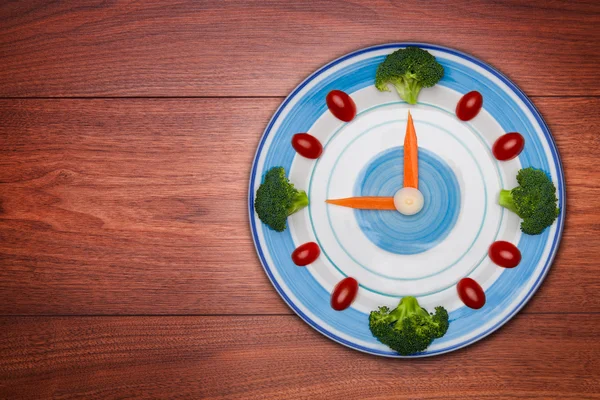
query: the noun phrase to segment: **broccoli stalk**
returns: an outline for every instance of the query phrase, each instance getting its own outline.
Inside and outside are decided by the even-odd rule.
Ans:
[[[442,337],[447,331],[449,324],[447,311],[442,307],[435,307],[435,314],[430,314],[420,306],[416,298],[408,296],[401,299],[398,306],[392,310],[385,306],[371,312],[369,318],[369,327],[372,333],[377,339],[402,355],[409,355],[424,351],[434,339]]]
[[[544,171],[529,167],[519,171],[517,175],[517,181],[520,185],[510,190],[503,189],[499,193],[498,204],[517,214],[522,219],[521,226],[522,232],[532,235],[541,234],[548,226],[552,225],[559,213],[559,209],[557,206],[556,187]]]
[[[291,215],[305,207],[308,206],[309,202],[308,198],[305,192],[306,191],[297,191],[293,196],[291,200],[291,204],[288,208],[287,212],[287,216]]]
[[[389,84],[393,85],[402,99],[411,104],[416,104],[418,96],[422,88],[434,86],[444,76],[444,70],[442,65],[436,61],[435,57],[425,50],[415,47],[408,47],[396,51],[387,56],[385,60],[380,64],[376,72],[375,85],[379,91],[389,91]]]
[[[254,206],[260,220],[274,230],[280,232],[285,230],[287,217],[307,206],[309,203],[308,197],[304,191],[297,190],[287,179],[285,171],[283,167],[272,167],[265,175],[263,182],[257,190]]]
[[[502,189],[499,194],[499,196],[498,203],[503,207],[517,214],[518,214],[518,212],[512,196],[512,190]]]

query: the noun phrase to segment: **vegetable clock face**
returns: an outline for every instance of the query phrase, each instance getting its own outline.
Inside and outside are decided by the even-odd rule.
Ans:
[[[262,137],[252,167],[249,191],[250,225],[260,261],[276,290],[296,313],[319,332],[351,348],[378,355],[393,357],[421,357],[449,352],[479,340],[500,327],[517,312],[536,291],[550,267],[558,246],[564,220],[564,179],[559,157],[549,130],[529,99],[507,78],[479,60],[450,49],[424,44],[391,44],[360,50],[327,64],[300,84],[278,109]]]

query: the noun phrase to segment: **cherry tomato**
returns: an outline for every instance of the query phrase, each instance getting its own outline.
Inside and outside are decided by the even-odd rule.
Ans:
[[[479,112],[482,107],[483,101],[483,97],[479,92],[475,91],[471,91],[463,96],[459,101],[456,108],[456,114],[459,119],[466,121],[473,119]]]
[[[497,159],[501,161],[505,161],[510,160],[518,156],[523,149],[525,143],[524,139],[522,135],[516,132],[512,132],[503,135],[498,138],[495,142],[492,148],[492,152]]]
[[[339,311],[343,310],[347,308],[351,305],[355,298],[357,294],[358,290],[358,283],[355,279],[351,277],[347,277],[339,282],[335,287],[332,293],[331,298],[331,307],[335,310]]]
[[[320,253],[320,249],[316,242],[308,242],[301,245],[295,249],[291,256],[294,263],[299,266],[305,266],[315,261],[319,257]]]
[[[514,268],[520,263],[521,259],[521,254],[519,250],[516,246],[509,242],[503,241],[495,241],[489,248],[488,253],[491,260],[496,264],[502,267],[509,268]]]
[[[484,291],[481,287],[477,282],[470,278],[462,278],[457,285],[457,290],[459,297],[467,307],[474,309],[478,309],[482,308],[485,303],[486,299]]]
[[[317,138],[309,134],[305,133],[297,133],[292,138],[292,145],[295,150],[301,155],[307,158],[311,159],[315,159],[319,157],[322,153],[323,149],[322,145]]]
[[[343,121],[348,122],[354,118],[356,114],[356,106],[354,102],[350,96],[344,92],[339,90],[333,90],[327,94],[326,100],[327,106],[334,116]]]

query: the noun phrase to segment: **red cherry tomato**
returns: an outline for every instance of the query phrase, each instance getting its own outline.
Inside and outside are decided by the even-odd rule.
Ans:
[[[301,155],[307,158],[311,159],[315,159],[319,157],[322,153],[323,149],[322,144],[313,136],[309,134],[305,133],[297,133],[292,138],[292,145],[295,150]]]
[[[479,112],[482,107],[483,101],[483,97],[479,92],[475,91],[471,91],[463,96],[459,101],[456,108],[456,114],[459,119],[466,121],[473,119]]]
[[[510,160],[518,156],[523,149],[525,143],[524,139],[522,135],[516,132],[512,132],[501,136],[496,140],[492,148],[492,152],[497,159],[501,161],[505,161]]]
[[[466,306],[474,309],[478,309],[482,308],[485,303],[486,299],[484,291],[481,287],[477,282],[470,278],[462,278],[457,285],[457,290],[459,297]]]
[[[335,310],[339,311],[343,310],[347,308],[351,305],[355,298],[357,294],[358,290],[358,283],[355,279],[351,277],[347,277],[338,283],[335,287],[332,293],[331,298],[331,307]]]
[[[291,256],[294,263],[299,266],[305,266],[315,261],[319,257],[320,253],[320,249],[316,242],[308,242],[301,245],[295,249]]]
[[[491,260],[496,264],[502,267],[509,268],[514,268],[520,263],[521,259],[521,254],[519,250],[516,246],[509,242],[503,241],[495,241],[489,248],[488,253]]]
[[[327,94],[326,100],[327,106],[334,116],[343,121],[348,122],[354,118],[356,114],[356,106],[354,102],[350,96],[344,92],[339,90],[333,90]]]

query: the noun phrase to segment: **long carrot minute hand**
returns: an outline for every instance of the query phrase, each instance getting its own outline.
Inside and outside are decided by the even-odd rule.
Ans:
[[[406,133],[404,141],[404,187],[410,187],[418,189],[418,149],[417,138],[412,117],[409,110],[408,115],[408,120],[406,129]]]

